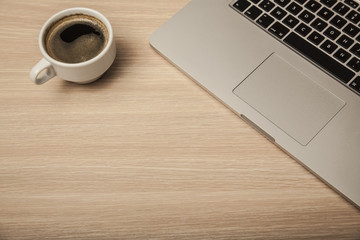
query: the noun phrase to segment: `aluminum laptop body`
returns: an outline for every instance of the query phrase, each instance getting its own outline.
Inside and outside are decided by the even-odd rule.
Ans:
[[[151,35],[150,42],[151,46],[224,104],[294,158],[357,207],[360,205],[360,98],[355,79],[360,75],[354,70],[354,75],[337,65],[330,66],[331,61],[325,61],[321,67],[305,54],[295,48],[305,48],[301,51],[308,51],[302,41],[293,43],[295,47],[284,44],[283,40],[292,41],[291,37],[301,35],[288,26],[288,33],[271,32],[272,25],[266,28],[261,26],[260,16],[252,17],[255,8],[250,10],[241,9],[236,0],[193,0]],[[283,26],[283,21],[276,20],[277,15],[258,7],[262,14],[266,14]],[[323,56],[318,51],[307,52],[314,57]],[[275,4],[284,2],[290,4],[297,1],[271,1]],[[254,5],[257,1],[248,0],[244,3]],[[341,73],[348,81],[338,79]],[[326,20],[326,25],[331,26],[330,20]],[[302,4],[302,11],[308,9]],[[287,8],[279,5],[281,10]]]

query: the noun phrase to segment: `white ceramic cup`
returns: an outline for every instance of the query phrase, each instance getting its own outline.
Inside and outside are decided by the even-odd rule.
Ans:
[[[102,76],[114,61],[116,54],[116,48],[112,26],[106,17],[100,13],[94,10],[86,8],[71,8],[59,12],[49,18],[40,31],[39,40],[39,45],[43,58],[31,69],[30,76],[31,80],[36,84],[42,84],[56,76],[68,81],[83,84],[89,83],[95,81]],[[77,14],[82,14],[92,16],[98,19],[106,26],[108,33],[108,40],[107,44],[101,52],[96,56],[88,61],[77,63],[66,63],[58,61],[48,55],[45,49],[45,38],[49,27],[53,24],[66,16],[74,15]]]

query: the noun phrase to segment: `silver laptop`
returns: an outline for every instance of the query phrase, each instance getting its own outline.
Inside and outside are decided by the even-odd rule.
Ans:
[[[360,4],[356,1],[320,0],[193,0],[166,23],[153,33],[149,42],[158,52],[188,75],[195,81],[286,152],[356,206],[360,207],[360,38]]]

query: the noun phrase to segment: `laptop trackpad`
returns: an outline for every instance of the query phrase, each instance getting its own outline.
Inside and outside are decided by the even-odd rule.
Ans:
[[[272,54],[254,71],[234,89],[234,93],[248,104],[294,139],[304,146],[308,144],[320,131],[342,108],[345,104],[345,102],[309,78],[276,54]]]

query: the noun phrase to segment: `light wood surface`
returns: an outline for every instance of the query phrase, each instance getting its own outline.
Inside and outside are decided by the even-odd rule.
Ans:
[[[118,0],[88,1],[0,1],[0,205],[0,240],[81,239],[299,239],[360,239],[360,215],[359,211],[249,126],[156,53],[149,45],[148,40],[153,31],[189,2],[189,0],[154,0],[150,1]],[[34,85],[29,78],[29,71],[41,57],[37,42],[40,28],[50,16],[63,9],[77,6],[92,7],[108,17],[114,28],[118,50],[115,63],[102,79],[90,85],[75,85],[56,78],[41,86]]]

